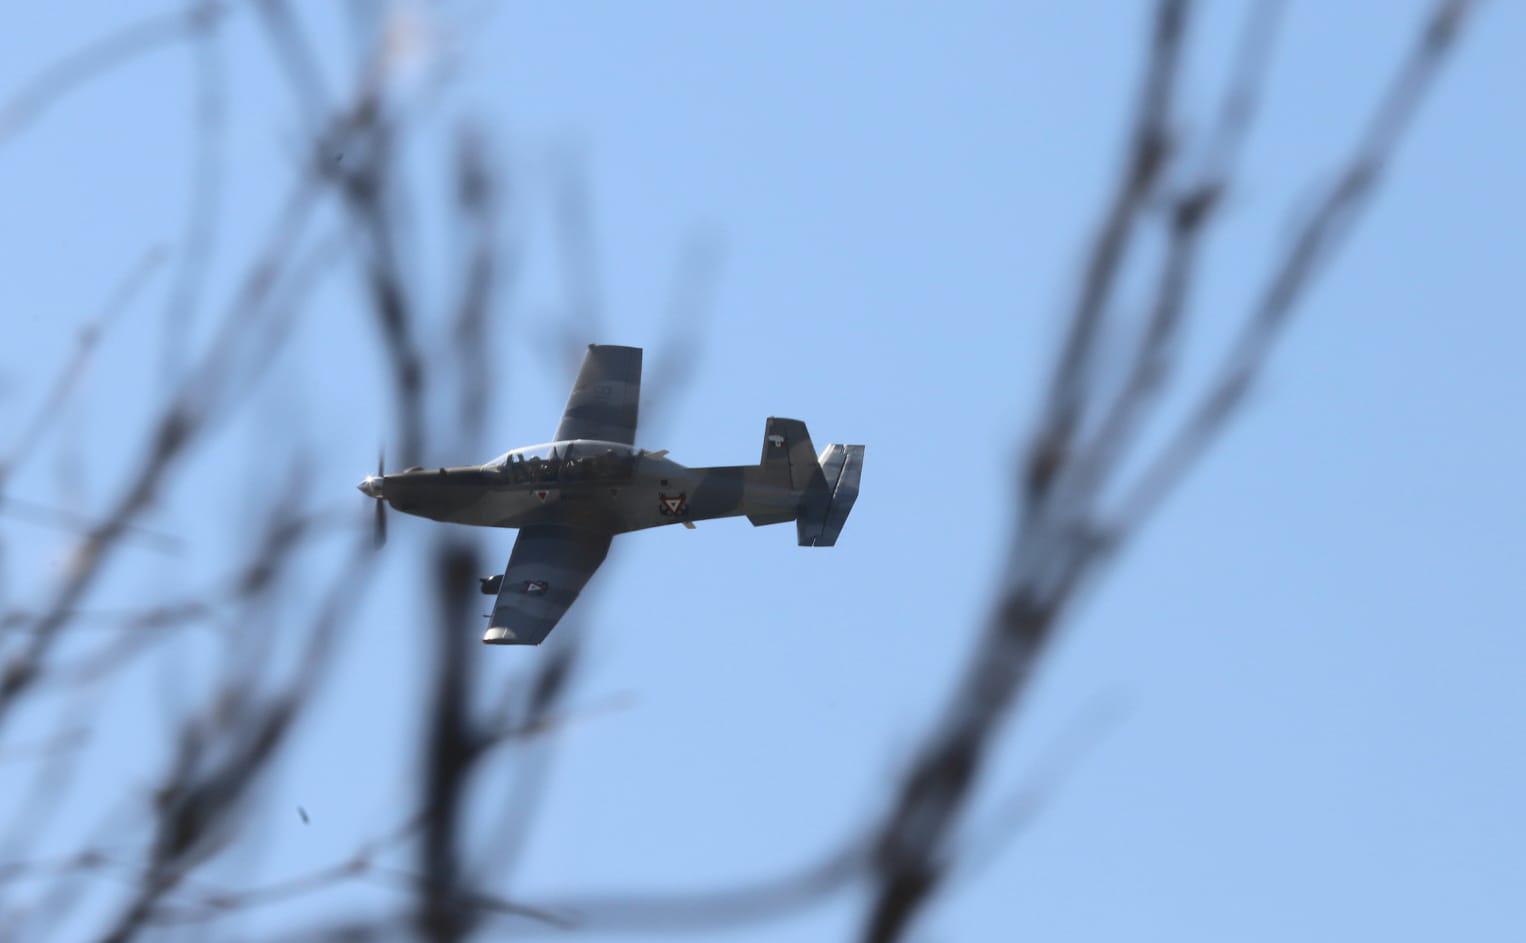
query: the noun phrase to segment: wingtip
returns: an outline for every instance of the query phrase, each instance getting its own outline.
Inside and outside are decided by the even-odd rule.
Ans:
[[[491,626],[485,633],[482,640],[485,644],[511,644],[517,641],[515,634],[511,629],[501,626]]]

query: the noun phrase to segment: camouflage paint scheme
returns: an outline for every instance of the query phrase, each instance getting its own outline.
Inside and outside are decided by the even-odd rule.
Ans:
[[[864,446],[833,444],[817,457],[804,423],[792,419],[768,418],[759,464],[690,468],[666,458],[666,452],[635,449],[642,355],[640,348],[590,344],[553,442],[513,450],[483,465],[407,470],[399,474],[366,477],[359,489],[399,511],[444,522],[520,529],[504,575],[483,580],[483,591],[497,596],[484,642],[492,644],[539,644],[551,631],[602,562],[614,535],[653,527],[744,515],[756,526],[795,521],[801,546],[833,546],[857,496]]]

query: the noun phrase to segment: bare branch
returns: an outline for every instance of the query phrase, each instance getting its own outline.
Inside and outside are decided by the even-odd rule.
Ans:
[[[1387,90],[1356,149],[1328,194],[1303,223],[1278,261],[1251,314],[1233,344],[1215,380],[1155,460],[1146,469],[1122,501],[1118,528],[1136,528],[1182,479],[1240,408],[1271,352],[1320,267],[1330,263],[1359,214],[1369,202],[1382,175],[1393,158],[1403,132],[1418,109],[1458,37],[1461,24],[1475,5],[1467,0],[1445,0],[1435,7],[1427,24]]]
[[[212,28],[225,12],[224,3],[202,2],[187,10],[142,19],[67,56],[40,72],[0,107],[0,147],[12,139],[68,93],[152,51],[193,37],[202,31]]]
[[[1048,403],[1027,459],[1026,496],[1030,504],[1040,501],[1050,485],[1057,466],[1064,461],[1084,417],[1082,408],[1098,337],[1101,332],[1117,276],[1124,262],[1137,218],[1149,200],[1170,151],[1172,113],[1181,49],[1190,8],[1188,0],[1163,0],[1158,5],[1129,151],[1115,194],[1092,245],[1054,377],[1050,383]]]
[[[4,490],[5,481],[28,455],[33,452],[87,372],[94,354],[104,334],[129,307],[149,278],[161,265],[165,257],[164,248],[156,246],[148,250],[116,286],[102,309],[91,319],[81,326],[76,336],[74,351],[54,379],[48,393],[0,462],[0,493]]]
[[[1185,10],[1183,5],[1162,0],[1133,151],[1115,202],[1097,237],[1050,392],[1049,405],[1030,448],[1022,520],[1012,560],[983,643],[965,673],[943,722],[915,760],[883,825],[875,861],[877,888],[863,939],[875,942],[897,940],[948,873],[954,825],[987,757],[993,735],[1021,697],[1069,607],[1166,489],[1177,480],[1237,407],[1317,263],[1324,262],[1354,210],[1361,205],[1454,37],[1467,3],[1442,2],[1379,108],[1374,124],[1338,186],[1294,242],[1229,357],[1226,369],[1161,457],[1150,465],[1116,529],[1098,531],[1095,482],[1102,477],[1118,447],[1106,438],[1079,455],[1069,447],[1103,385],[1089,375],[1088,360],[1105,313],[1107,290],[1128,242],[1144,191],[1169,156],[1160,143]],[[1158,385],[1166,351],[1182,315],[1197,241],[1223,182],[1212,175],[1229,172],[1240,129],[1219,135],[1224,156],[1209,163],[1209,178],[1174,208],[1171,241],[1134,377],[1125,383],[1120,420],[1103,420],[1107,436],[1133,428]],[[1241,71],[1232,86],[1227,122],[1246,122],[1256,71]]]

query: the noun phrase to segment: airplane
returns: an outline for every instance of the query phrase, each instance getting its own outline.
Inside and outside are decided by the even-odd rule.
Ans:
[[[692,529],[698,521],[745,515],[754,527],[796,521],[799,546],[833,547],[858,496],[865,446],[831,444],[817,456],[803,421],[771,417],[766,422],[760,462],[752,465],[687,468],[667,458],[667,451],[635,448],[642,360],[640,347],[589,345],[552,442],[513,449],[481,465],[410,469],[388,476],[379,458],[377,473],[362,480],[357,488],[376,501],[375,524],[378,541],[385,540],[385,507],[436,521],[519,530],[504,574],[480,578],[482,593],[497,596],[483,643],[505,645],[538,645],[550,634],[605,558],[614,535],[676,523]]]

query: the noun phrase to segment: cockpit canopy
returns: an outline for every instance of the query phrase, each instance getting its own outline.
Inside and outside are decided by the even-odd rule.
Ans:
[[[641,451],[625,444],[605,441],[576,439],[533,445],[511,450],[482,465],[485,470],[497,471],[510,476],[516,482],[547,482],[581,480],[608,480],[627,479],[633,474],[635,462]]]

